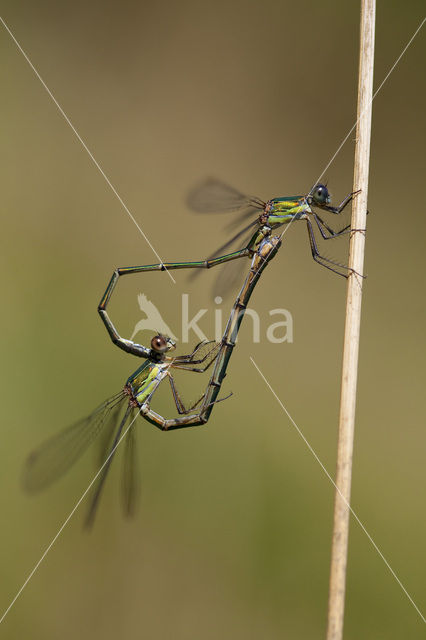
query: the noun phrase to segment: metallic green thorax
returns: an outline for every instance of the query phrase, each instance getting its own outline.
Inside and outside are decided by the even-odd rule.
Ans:
[[[305,214],[311,212],[311,209],[304,196],[299,196],[289,197],[285,196],[281,198],[276,198],[269,200],[265,208],[265,213],[267,216],[267,224],[272,227],[283,224],[289,223],[295,219],[300,219]]]
[[[311,210],[305,196],[291,196],[293,197],[283,196],[285,197],[271,199],[266,203],[264,211],[259,217],[260,226],[253,235],[248,244],[248,248],[253,251],[256,251],[265,237],[270,235],[270,231],[275,228],[284,224],[288,224],[295,220],[303,219]]]
[[[167,368],[169,367],[169,363],[158,363],[147,360],[131,375],[127,381],[126,386],[130,387],[133,397],[137,402],[139,406],[143,405],[147,400],[155,391],[160,383],[166,375]]]

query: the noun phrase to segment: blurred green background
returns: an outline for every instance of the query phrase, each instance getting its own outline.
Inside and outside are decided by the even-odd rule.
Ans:
[[[289,308],[294,320],[294,344],[252,343],[250,321],[244,324],[224,387],[234,398],[215,408],[208,427],[164,434],[140,420],[138,436],[142,483],[138,516],[131,522],[122,519],[119,504],[120,460],[115,463],[92,534],[81,533],[83,503],[3,623],[2,638],[151,638],[155,639],[320,638],[325,634],[334,489],[248,359],[251,354],[331,474],[334,475],[345,296],[345,282],[311,261],[305,229],[295,224],[285,238],[285,246],[266,272],[251,302],[267,322],[269,308]],[[307,192],[355,120],[359,10],[358,2],[174,2],[17,2],[3,1],[3,17],[163,259],[200,259],[225,240],[226,217],[194,216],[185,207],[185,194],[198,181],[212,174],[262,198]],[[0,474],[1,510],[1,610],[5,609],[94,475],[93,455],[88,454],[68,476],[32,500],[20,490],[20,473],[26,456],[41,440],[82,416],[120,387],[139,362],[111,346],[95,308],[114,266],[156,262],[156,258],[109,189],[6,31],[1,29],[2,138],[2,438]],[[424,197],[424,75],[425,35],[423,29],[374,101],[368,231],[352,505],[421,610],[425,602],[425,394]],[[351,521],[345,639],[420,638],[424,624],[355,521]],[[423,18],[421,2],[378,2],[375,83],[377,87]],[[164,273],[131,284],[150,296],[172,326],[179,326],[181,293],[191,290],[191,305],[206,306],[208,274],[190,287],[181,273],[175,287]],[[351,190],[354,133],[325,175],[336,202]],[[123,288],[115,306],[125,336],[141,317],[134,294]]]

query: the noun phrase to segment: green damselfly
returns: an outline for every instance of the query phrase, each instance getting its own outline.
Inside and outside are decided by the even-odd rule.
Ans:
[[[205,394],[196,402],[186,408],[177,389],[172,370],[179,369],[202,373],[212,365],[220,349],[220,344],[213,341],[199,343],[189,355],[172,357],[166,354],[175,349],[175,342],[166,336],[159,334],[152,338],[150,348],[127,340],[120,342],[120,346],[130,353],[146,360],[128,379],[122,390],[98,406],[91,414],[52,437],[30,454],[24,467],[23,484],[28,493],[34,493],[45,488],[62,475],[75,463],[93,441],[102,433],[104,439],[101,449],[99,464],[104,465],[93,494],[86,519],[86,525],[90,526],[93,522],[96,509],[117,445],[126,426],[130,424],[126,439],[125,460],[123,468],[123,504],[128,515],[133,514],[138,484],[136,458],[134,421],[138,414],[161,429],[172,429],[198,422],[191,412],[204,400]],[[168,420],[151,409],[150,404],[161,383],[166,377],[169,381],[179,417]]]
[[[306,220],[312,255],[315,260],[332,271],[346,277],[351,271],[346,266],[321,256],[318,251],[312,224],[313,219],[324,239],[337,238],[350,230],[349,224],[338,232],[328,226],[311,207],[316,207],[335,214],[340,214],[355,194],[349,194],[338,207],[331,207],[329,194],[325,185],[316,185],[308,195],[277,198],[265,202],[243,196],[220,183],[223,192],[233,193],[234,205],[222,206],[222,210],[243,209],[244,215],[257,209],[261,214],[215,253],[221,253],[250,228],[250,241],[240,250],[199,261],[162,263],[116,269],[98,308],[112,341],[123,350],[147,361],[128,379],[123,390],[105,402],[86,418],[51,439],[30,455],[25,469],[24,482],[28,491],[38,491],[66,472],[101,431],[109,433],[102,453],[109,456],[98,482],[86,519],[88,525],[92,524],[101,492],[117,445],[125,426],[139,414],[163,431],[206,424],[217,399],[229,362],[249,299],[262,272],[281,246],[281,238],[270,236],[273,229],[297,220]],[[243,257],[252,258],[250,269],[232,309],[221,343],[200,343],[190,355],[173,358],[165,354],[176,347],[172,340],[160,335],[153,337],[150,349],[132,341],[120,337],[107,313],[107,305],[120,276],[136,273],[177,269],[197,269],[212,268]],[[177,368],[200,372],[206,371],[214,362],[214,368],[206,390],[198,401],[187,408],[178,393],[171,370]],[[134,438],[135,430],[132,423],[127,437],[124,488],[124,502],[127,514],[133,512],[136,481],[136,472]],[[167,419],[151,409],[151,399],[166,376],[170,382],[179,417]],[[193,197],[191,207],[203,210]],[[119,410],[124,406],[124,416],[119,421]],[[254,233],[251,227],[257,227]]]
[[[340,214],[357,193],[349,193],[336,208],[330,204],[330,195],[326,186],[318,183],[307,195],[277,198],[264,202],[255,198],[249,198],[220,182],[210,180],[191,194],[189,201],[191,207],[200,211],[207,212],[219,207],[222,211],[242,210],[244,217],[256,210],[260,211],[260,216],[232,238],[214,254],[221,253],[225,250],[245,232],[250,229],[250,237],[248,243],[241,249],[227,254],[217,255],[198,261],[168,262],[119,268],[115,270],[98,308],[100,314],[114,343],[124,350],[131,352],[133,343],[120,337],[107,313],[106,308],[120,276],[138,273],[157,271],[168,271],[178,269],[189,269],[193,270],[208,269],[245,257],[252,258],[250,270],[231,312],[216,360],[213,372],[197,415],[174,419],[173,428],[205,423],[208,419],[220,388],[248,301],[264,268],[275,255],[281,245],[281,236],[271,236],[272,230],[299,220],[304,220],[307,226],[312,256],[319,264],[346,278],[353,270],[342,264],[324,257],[318,251],[312,221],[314,221],[324,239],[336,238],[351,230],[349,224],[337,231],[332,229],[313,209],[318,208],[334,214]],[[221,193],[221,198],[212,203],[212,190]],[[162,428],[168,428],[169,423],[165,423]],[[252,227],[256,227],[254,234]]]
[[[214,369],[204,395],[200,401],[200,408],[197,414],[184,416],[167,421],[162,423],[150,413],[142,412],[145,418],[152,421],[163,430],[206,424],[217,398],[227,367],[247,305],[260,276],[265,268],[276,254],[281,244],[280,237],[272,237],[269,230],[258,242],[255,249],[245,250],[244,255],[251,256],[251,265],[247,276],[233,306],[216,356]],[[98,311],[114,344],[125,351],[138,355],[139,346],[119,335],[107,312],[107,306],[120,277],[133,274],[180,269],[210,268],[238,258],[241,255],[230,254],[213,259],[207,264],[205,260],[189,262],[169,262],[118,268],[114,271],[103,297],[98,307]]]
[[[307,230],[312,258],[319,264],[337,274],[346,278],[354,271],[347,266],[324,256],[320,253],[314,228],[318,230],[323,240],[335,239],[352,231],[349,224],[336,231],[326,223],[316,210],[317,209],[337,215],[341,214],[357,192],[353,192],[347,195],[338,206],[331,206],[331,197],[326,185],[320,183],[315,185],[308,194],[303,195],[276,197],[264,202],[261,198],[246,196],[227,184],[211,178],[194,188],[188,195],[187,204],[195,213],[240,213],[229,226],[231,228],[239,224],[248,217],[256,214],[256,218],[241,229],[205,260],[207,269],[221,262],[221,258],[229,259],[229,255],[234,259],[251,255],[263,238],[270,235],[271,231],[297,221],[305,221]],[[220,294],[232,284],[233,280],[226,272],[222,272],[215,288],[215,293]],[[241,249],[224,256],[220,255],[248,233],[249,234]]]
[[[125,428],[131,422],[126,438],[126,444],[123,483],[123,502],[126,514],[133,514],[138,483],[135,456],[135,432],[134,421],[138,414],[164,431],[207,424],[214,405],[222,400],[217,400],[247,305],[260,276],[279,249],[282,241],[277,237],[265,237],[260,243],[252,258],[250,269],[231,311],[221,342],[203,342],[196,346],[191,355],[172,357],[165,355],[176,347],[170,338],[157,334],[152,340],[150,349],[120,336],[114,326],[107,313],[107,305],[120,276],[147,271],[182,268],[182,263],[171,263],[116,269],[97,308],[114,344],[128,353],[144,358],[146,362],[129,377],[122,391],[107,400],[87,417],[51,438],[30,454],[24,469],[24,486],[29,492],[34,493],[46,487],[66,472],[77,460],[100,433],[105,433],[101,454],[100,464],[104,464],[85,520],[87,527],[93,523],[100,496],[118,443]],[[173,368],[196,372],[205,372],[214,362],[214,368],[206,389],[200,400],[186,408],[177,390],[173,377]],[[167,419],[152,410],[150,404],[160,384],[168,376],[179,417]],[[189,266],[200,266],[200,263],[193,263]],[[120,420],[120,410],[125,411]]]

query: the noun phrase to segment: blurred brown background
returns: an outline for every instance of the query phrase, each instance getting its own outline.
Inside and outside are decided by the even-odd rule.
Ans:
[[[138,516],[131,523],[122,519],[119,506],[120,465],[115,462],[92,535],[81,533],[82,504],[2,625],[2,638],[150,638],[154,639],[321,638],[325,632],[333,499],[332,486],[248,359],[252,355],[330,472],[334,475],[345,293],[345,282],[311,261],[305,229],[295,224],[251,300],[266,322],[269,308],[289,308],[294,318],[294,344],[252,344],[249,320],[243,327],[224,388],[235,396],[215,409],[207,428],[162,434],[141,420],[138,433],[142,486]],[[4,1],[2,15],[163,259],[200,259],[225,240],[226,217],[194,216],[185,207],[185,195],[195,182],[212,174],[262,198],[306,192],[325,166],[355,119],[358,53],[359,3],[263,2],[16,2]],[[66,478],[34,500],[20,489],[20,472],[27,453],[44,438],[82,416],[120,387],[139,362],[111,346],[95,309],[114,266],[157,262],[155,257],[106,184],[5,30],[1,29],[2,159],[2,434],[0,484],[2,512],[1,609],[5,609],[93,476],[93,456],[89,454]],[[425,606],[425,486],[424,231],[424,74],[425,34],[423,29],[374,101],[368,231],[352,505],[421,610]],[[358,525],[351,521],[345,639],[420,638],[424,624]],[[375,83],[377,87],[422,19],[422,2],[378,3]],[[175,287],[162,273],[148,292],[171,325],[180,322],[180,294],[190,289],[182,273]],[[336,202],[352,188],[353,135],[325,175]],[[125,336],[141,316],[134,296],[123,289],[119,312]],[[191,286],[192,301],[205,305],[207,275]],[[134,285],[138,291],[148,291],[145,280]]]

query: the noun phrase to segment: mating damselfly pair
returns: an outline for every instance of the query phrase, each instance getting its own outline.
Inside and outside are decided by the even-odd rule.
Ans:
[[[356,194],[351,192],[337,207],[332,207],[327,186],[318,183],[307,195],[287,196],[266,201],[245,196],[234,189],[216,180],[208,180],[193,191],[188,198],[189,207],[198,212],[238,212],[238,221],[256,213],[256,219],[251,221],[208,258],[196,261],[159,263],[116,269],[98,306],[98,311],[114,344],[125,351],[144,360],[143,364],[129,377],[121,391],[103,403],[89,416],[49,439],[30,455],[24,468],[24,485],[29,492],[35,492],[47,486],[68,470],[99,435],[103,434],[100,463],[102,467],[94,490],[86,519],[87,526],[92,524],[103,487],[120,439],[127,429],[123,485],[123,503],[127,514],[134,512],[137,480],[137,467],[135,455],[135,420],[138,415],[164,431],[206,424],[215,404],[229,397],[218,398],[247,305],[263,271],[277,253],[282,243],[282,236],[273,236],[272,231],[297,221],[304,221],[307,227],[311,253],[314,260],[333,272],[346,277],[354,272],[344,265],[323,256],[319,251],[314,229],[318,229],[323,240],[335,239],[353,230],[347,225],[336,231],[320,217],[316,208],[338,216]],[[229,316],[221,342],[205,341],[195,346],[190,355],[170,356],[176,345],[168,336],[154,335],[149,348],[119,335],[107,312],[108,303],[121,276],[141,273],[179,269],[203,270],[223,265],[241,258],[250,258],[250,265]],[[211,371],[205,390],[199,399],[188,406],[181,397],[173,374],[177,369],[200,374]],[[162,382],[167,378],[178,416],[165,418],[150,406]],[[223,254],[248,231],[250,236],[243,247],[230,253]]]

